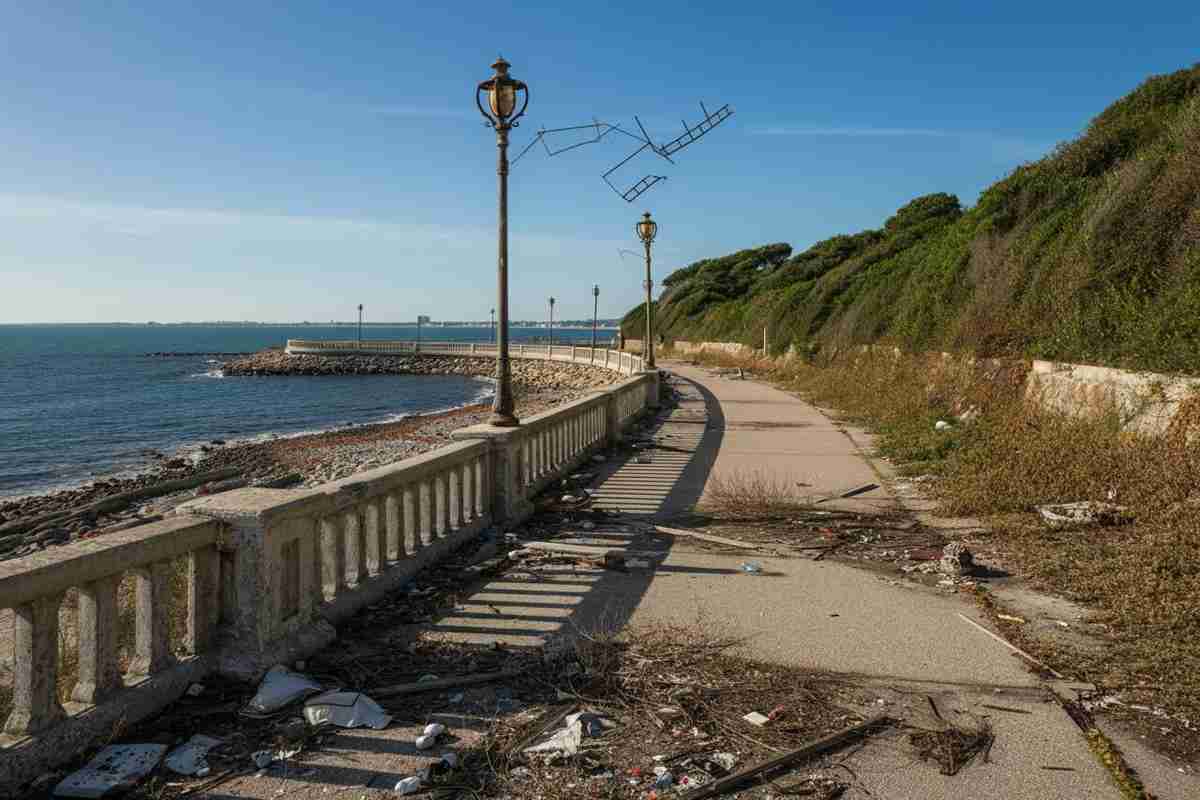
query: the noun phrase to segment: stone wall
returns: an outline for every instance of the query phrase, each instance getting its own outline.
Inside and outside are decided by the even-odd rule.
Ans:
[[[1166,432],[1183,402],[1200,391],[1200,378],[1131,371],[1095,366],[1034,360],[1025,383],[1026,396],[1045,407],[1067,414],[1104,413],[1113,410],[1117,412],[1128,430],[1151,435],[1160,435]]]
[[[752,356],[760,353],[757,349],[740,343],[724,342],[695,342],[676,340],[671,345],[676,352],[688,355],[698,354],[708,352],[723,353],[738,356]]]

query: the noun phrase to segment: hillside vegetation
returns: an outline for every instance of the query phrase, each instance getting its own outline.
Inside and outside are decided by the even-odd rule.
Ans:
[[[933,194],[909,201],[878,229],[831,237],[795,255],[787,243],[769,244],[694,263],[667,276],[655,311],[658,330],[668,339],[737,341],[760,346],[765,324],[774,354],[793,346],[804,352],[869,342],[892,343],[908,349],[957,349],[984,355],[1013,354],[1151,370],[1196,372],[1200,362],[1200,64],[1149,80],[1094,118],[1081,138],[1061,145],[1042,160],[1022,166],[983,192],[974,208],[964,209],[953,194]],[[627,336],[639,338],[645,328],[640,305],[621,324]]]

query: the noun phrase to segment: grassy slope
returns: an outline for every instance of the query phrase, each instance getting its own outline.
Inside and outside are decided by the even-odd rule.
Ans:
[[[697,262],[668,276],[655,316],[666,338],[760,343],[765,320],[773,352],[882,341],[913,349],[969,349],[982,355],[1015,354],[1165,371],[1195,371],[1200,351],[1196,320],[1200,318],[1200,65],[1168,75],[1153,77],[1094,119],[1083,136],[1035,163],[1024,165],[983,193],[975,207],[964,210],[952,194],[922,196],[902,208],[879,229],[828,239],[794,256],[788,244],[772,244]],[[640,306],[622,321],[626,335],[638,338],[645,325]]]

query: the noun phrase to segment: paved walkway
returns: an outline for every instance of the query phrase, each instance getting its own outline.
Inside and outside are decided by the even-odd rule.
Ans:
[[[797,558],[765,558],[763,576],[744,575],[738,568],[743,557],[713,553],[649,532],[639,521],[667,518],[694,508],[715,476],[757,470],[776,480],[803,483],[815,496],[880,479],[846,433],[815,409],[784,392],[754,382],[718,377],[699,369],[670,364],[682,401],[657,427],[660,446],[641,458],[609,464],[597,482],[597,506],[621,509],[629,519],[579,536],[576,543],[611,545],[649,554],[645,567],[619,572],[565,567],[541,572],[536,582],[512,571],[486,584],[466,602],[433,623],[433,632],[452,640],[534,646],[572,630],[671,620],[722,628],[746,637],[747,656],[845,674],[878,694],[893,715],[916,721],[929,714],[927,695],[935,697],[942,713],[987,716],[997,735],[989,764],[974,764],[952,778],[913,760],[899,737],[880,738],[847,759],[862,784],[845,796],[859,798],[1119,798],[1108,776],[1090,754],[1079,731],[1011,651],[963,619],[986,623],[970,603],[916,586],[898,585],[873,573],[834,563]],[[402,749],[392,730],[353,733],[361,751],[334,756],[327,769],[348,769],[349,784]],[[882,489],[839,502],[844,508],[894,509],[896,501]],[[268,797],[286,787],[257,785],[248,779],[225,789],[226,796]],[[362,796],[329,792],[349,788],[330,772],[319,796]],[[1019,708],[1029,713],[990,712],[982,703]]]

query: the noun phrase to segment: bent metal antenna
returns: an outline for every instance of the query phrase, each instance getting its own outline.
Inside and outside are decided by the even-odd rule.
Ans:
[[[665,175],[647,174],[623,191],[609,179],[615,172],[648,149],[674,166],[674,161],[671,157],[696,141],[733,115],[733,110],[728,103],[710,113],[701,101],[704,117],[695,127],[683,121],[684,133],[663,145],[655,145],[639,118],[634,116],[640,135],[626,130],[620,126],[594,119],[590,124],[539,130],[535,137],[512,161],[513,166],[537,144],[542,143],[547,155],[552,157],[585,145],[598,143],[611,133],[619,133],[640,143],[637,148],[602,174],[602,179],[615,193],[630,204],[658,182],[667,179]],[[552,148],[548,137],[581,131],[592,131],[589,138]]]

